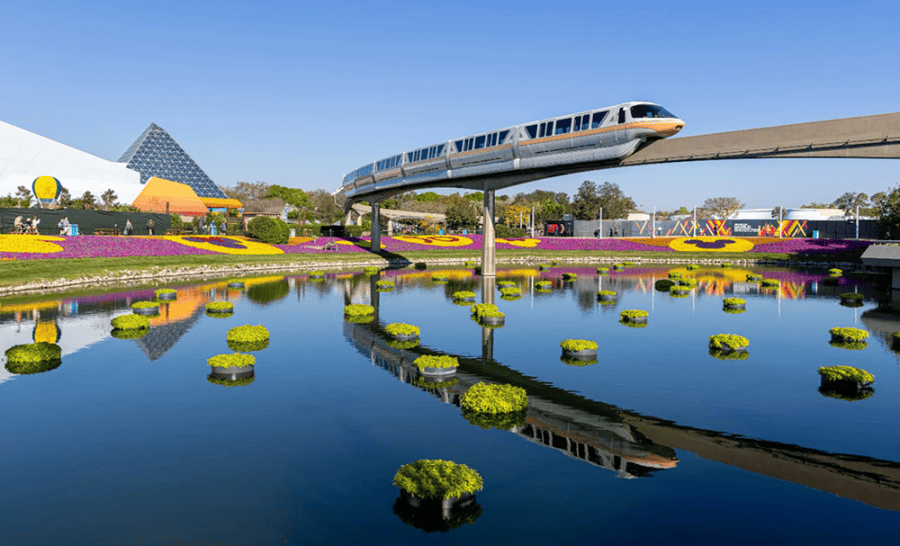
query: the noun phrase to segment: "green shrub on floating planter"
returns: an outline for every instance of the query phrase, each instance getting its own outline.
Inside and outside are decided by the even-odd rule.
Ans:
[[[160,303],[155,301],[143,301],[132,304],[132,309],[158,309],[160,307]]]
[[[780,287],[780,281],[776,279],[763,279],[761,282],[761,287],[764,288],[772,289]]]
[[[150,329],[150,321],[147,317],[131,314],[129,315],[122,315],[111,320],[111,325],[116,329],[123,330]]]
[[[696,264],[688,264],[686,267],[687,270],[695,270],[700,269],[700,266]]]
[[[869,337],[869,333],[865,330],[849,327],[835,327],[829,330],[833,340],[845,342],[859,342],[864,340]]]
[[[741,298],[734,297],[724,298],[723,303],[724,305],[728,306],[745,305],[747,301]]]
[[[539,270],[544,271],[548,270],[552,267],[551,266],[550,264],[542,263],[543,264],[539,264]]]
[[[211,375],[207,377],[208,382],[212,384],[225,386],[227,388],[243,386],[246,386],[254,382],[256,376],[252,376],[236,379],[228,379],[215,377]]]
[[[762,281],[762,276],[758,274],[749,274],[746,276],[746,280],[750,282],[761,281]]]
[[[597,296],[616,296],[617,292],[616,291],[608,290],[602,290],[597,292]]]
[[[374,307],[370,305],[360,304],[352,304],[344,307],[344,313],[345,317],[358,317],[365,316],[374,315],[375,311]]]
[[[588,360],[587,359],[567,357],[568,356],[561,356],[560,360],[567,365],[572,366],[579,366],[581,367],[596,364],[599,362],[596,358]]]
[[[496,282],[496,285],[498,288],[515,286],[515,282],[510,280],[501,280]]]
[[[642,310],[624,310],[620,313],[620,317],[623,319],[629,320],[645,318],[649,317],[649,312]]]
[[[835,383],[845,383],[868,384],[874,382],[874,376],[870,373],[861,369],[849,366],[837,365],[838,366],[819,367],[818,372],[824,381]]]
[[[535,287],[542,290],[549,290],[552,286],[552,282],[548,280],[543,280],[535,282]]]
[[[690,288],[684,287],[674,286],[670,292],[670,297],[675,298],[686,298],[690,297]]]
[[[745,337],[739,335],[729,334],[717,334],[709,337],[709,345],[711,349],[726,350],[730,350],[735,351],[743,349],[749,346],[749,340]]]
[[[451,461],[422,459],[402,466],[393,478],[393,484],[412,496],[422,499],[429,499],[440,500],[460,497],[465,494],[472,494],[483,489],[483,480],[477,472],[465,465],[456,463]]]
[[[729,262],[724,262],[720,264],[722,268],[731,268],[732,266],[733,265]]]
[[[426,377],[419,376],[414,380],[414,384],[421,387],[430,388],[439,390],[442,389],[449,388],[458,384],[459,380],[456,376],[451,379],[446,381],[434,382],[428,381]]]
[[[843,272],[841,269],[835,268],[833,268],[828,270],[828,274],[831,276],[836,277],[842,276]]]
[[[862,350],[868,347],[868,343],[860,341],[853,342],[837,341],[833,340],[829,341],[829,345],[834,347],[843,349],[848,350]]]
[[[598,350],[598,345],[595,341],[586,340],[568,339],[561,342],[561,346],[563,350],[571,352],[577,352],[587,350]]]
[[[449,278],[447,274],[438,273],[432,275],[432,281],[436,283],[440,283],[449,282]]]
[[[841,389],[837,389],[829,388],[825,386],[821,386],[818,391],[824,396],[847,401],[861,401],[869,398],[874,394],[874,390],[870,388],[865,388],[854,392]]]
[[[213,302],[206,304],[205,308],[207,316],[219,318],[227,318],[233,315],[234,311],[234,305],[230,302],[220,301],[222,302]]]
[[[226,284],[239,284],[237,283],[243,284],[245,280],[233,278],[232,279],[228,279],[226,282]]]
[[[466,261],[464,267],[469,268],[474,268],[476,265],[477,264],[473,261]]]
[[[380,271],[378,267],[370,266],[366,266],[364,269],[365,274],[370,275],[376,274]]]
[[[459,300],[475,298],[476,294],[470,291],[457,291],[452,294],[452,298],[455,300]]]
[[[148,328],[144,329],[130,330],[117,329],[113,329],[110,333],[111,336],[121,340],[139,339],[150,333],[150,329]]]
[[[394,289],[394,282],[389,280],[377,280],[376,283],[376,291],[388,291]]]
[[[402,350],[408,350],[416,347],[420,344],[420,340],[416,337],[415,339],[403,341],[395,340],[393,339],[384,341],[386,345],[392,348]]]
[[[417,270],[423,270],[427,269],[427,264],[424,262],[416,262],[413,267]]]
[[[676,281],[677,286],[690,288],[692,289],[698,287],[698,280],[691,278],[681,278]]]
[[[208,359],[208,366],[223,368],[228,368],[254,366],[255,364],[255,357],[252,355],[236,353],[229,354],[223,354],[214,356]]]
[[[9,363],[24,364],[38,363],[48,361],[61,360],[61,349],[59,345],[43,342],[35,342],[37,343],[16,345],[6,350],[5,355]]]
[[[731,351],[727,352],[719,349],[709,349],[709,355],[721,360],[744,360],[749,358],[749,352],[745,351]]]
[[[565,280],[576,280],[577,278],[577,274],[573,272],[566,272],[562,274],[562,278]]]
[[[504,294],[499,298],[505,301],[516,301],[521,299],[522,297],[520,293],[516,293],[518,294]]]
[[[505,317],[504,313],[498,310],[487,310],[476,316],[478,319],[487,318],[500,318]]]
[[[609,268],[603,267],[598,267],[596,271],[597,271],[597,273],[601,275],[608,274],[609,272]]]
[[[311,271],[307,274],[310,278],[317,277],[323,277],[325,276],[325,272],[320,270],[314,270],[316,271]]]
[[[528,408],[528,398],[525,390],[508,384],[500,385],[493,384],[489,385],[482,382],[479,382],[468,389],[461,399],[461,408],[464,412],[487,413],[495,414],[522,411]]]
[[[615,270],[622,270],[625,268],[624,264],[618,263],[614,264],[613,263],[612,269]]]
[[[476,316],[482,316],[488,312],[498,312],[498,307],[494,304],[483,303],[481,304],[475,304],[470,307],[471,313]]]
[[[655,290],[663,292],[668,292],[676,284],[673,280],[663,279],[655,282]]]
[[[668,278],[671,279],[678,279],[682,278],[682,273],[678,271],[670,271],[668,274]]]
[[[158,299],[161,295],[173,294],[177,294],[177,291],[174,289],[167,288],[163,289],[159,289],[155,290],[155,295]]]
[[[231,328],[227,333],[226,337],[226,341],[231,342],[250,343],[257,342],[267,342],[270,338],[270,334],[266,327],[259,325],[244,325]]]
[[[433,355],[422,355],[415,359],[414,363],[420,370],[424,370],[426,368],[437,368],[441,369],[454,368],[458,368],[459,364],[458,359],[455,357],[443,355],[439,356]]]
[[[420,336],[420,328],[416,326],[404,323],[390,323],[385,328],[385,332],[392,336]]]
[[[561,262],[559,261],[551,261],[551,265],[553,266],[557,266],[561,265]]]
[[[634,264],[634,262],[632,261],[625,261],[624,260],[623,265],[628,266],[633,266]]]
[[[481,413],[468,411],[464,411],[463,416],[471,425],[480,427],[486,430],[493,428],[500,430],[509,430],[515,427],[524,427],[527,412],[522,411],[503,413]]]
[[[512,286],[508,286],[500,289],[501,294],[505,296],[521,296],[521,291],[519,288]]]
[[[839,297],[843,300],[847,300],[860,301],[864,300],[864,295],[859,293],[848,292],[846,293],[842,293]]]

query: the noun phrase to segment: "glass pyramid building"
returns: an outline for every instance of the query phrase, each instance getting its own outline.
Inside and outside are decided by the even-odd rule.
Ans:
[[[191,186],[199,197],[206,197],[228,199],[227,195],[206,174],[171,136],[162,128],[154,123],[150,125],[126,151],[117,162],[126,164],[127,168],[140,173],[140,181],[143,185],[153,176]]]

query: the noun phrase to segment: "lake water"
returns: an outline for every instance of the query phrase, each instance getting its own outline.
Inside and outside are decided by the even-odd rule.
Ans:
[[[145,338],[126,340],[111,337],[109,321],[154,294],[151,289],[0,304],[0,349],[35,340],[56,340],[63,350],[62,365],[43,373],[16,376],[0,369],[0,527],[4,544],[575,544],[756,544],[766,539],[781,543],[847,544],[863,537],[874,543],[891,541],[900,527],[900,366],[889,336],[900,329],[900,315],[878,304],[880,289],[849,276],[836,287],[823,285],[823,272],[753,268],[765,276],[783,280],[780,290],[766,291],[744,280],[749,269],[703,269],[689,273],[701,282],[691,296],[679,299],[653,288],[670,268],[640,266],[599,278],[593,268],[562,268],[542,272],[528,268],[500,271],[496,280],[511,279],[523,290],[522,299],[505,302],[489,282],[489,295],[507,316],[504,328],[483,330],[450,296],[456,290],[473,290],[483,299],[483,280],[468,270],[450,270],[450,283],[434,284],[431,271],[393,270],[374,276],[344,272],[316,282],[303,275],[249,280],[245,290],[228,290],[223,281],[178,286],[178,300],[165,305]],[[391,481],[400,466],[422,458],[452,460],[478,470],[486,484],[474,507],[446,519],[407,508]],[[458,407],[460,395],[478,381],[514,384],[529,392],[529,410],[512,430],[486,429],[469,423]],[[207,358],[227,352],[226,331],[242,324],[263,324],[272,332],[269,347],[257,353],[253,382],[232,388],[211,382]],[[874,395],[852,402],[821,394],[817,367],[837,364],[856,366],[875,374]],[[439,390],[418,385],[412,361],[419,354],[448,354],[461,360],[456,384]],[[722,361],[708,354],[708,336],[730,332],[750,338],[748,359]],[[575,367],[561,361],[560,341],[571,338],[595,340],[601,345],[597,364]],[[413,349],[393,349],[382,327],[394,321],[419,325],[422,345]],[[866,350],[831,347],[829,328],[850,325],[871,332]],[[377,319],[368,325],[345,322],[342,308],[351,302],[377,305]],[[631,328],[618,322],[624,308],[650,311],[647,328]],[[207,317],[203,304],[226,299],[236,304],[233,317]],[[747,299],[745,314],[723,313],[722,298],[734,295]],[[867,295],[859,308],[840,306],[837,295],[848,290]],[[598,289],[617,290],[619,303],[603,307],[595,301]],[[379,277],[395,281],[393,292],[374,292]],[[533,289],[541,277],[554,281],[549,293]],[[562,282],[562,272],[577,272],[576,282]]]

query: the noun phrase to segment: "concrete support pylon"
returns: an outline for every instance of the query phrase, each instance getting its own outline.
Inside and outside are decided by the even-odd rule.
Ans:
[[[381,249],[380,236],[381,238],[380,223],[380,204],[376,202],[371,202],[372,216],[371,240],[370,249],[373,252],[380,253]]]
[[[496,271],[496,262],[495,224],[495,217],[494,213],[495,205],[495,190],[485,190],[484,195],[483,218],[483,245],[482,262],[481,264],[483,277],[495,277]]]

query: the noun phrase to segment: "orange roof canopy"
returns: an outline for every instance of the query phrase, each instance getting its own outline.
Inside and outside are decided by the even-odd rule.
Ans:
[[[239,200],[235,199],[229,199],[205,197],[200,197],[201,201],[209,208],[220,208],[237,209],[243,206]]]
[[[208,211],[206,206],[189,185],[183,184],[160,178],[152,177],[147,183],[145,187],[132,204],[141,211],[163,213],[167,212],[193,216],[205,216]]]

